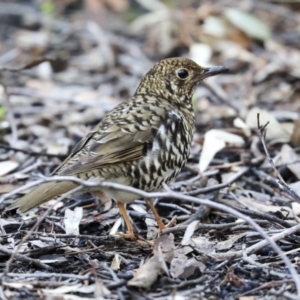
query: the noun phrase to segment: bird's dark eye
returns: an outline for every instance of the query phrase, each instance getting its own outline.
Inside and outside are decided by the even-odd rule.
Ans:
[[[186,79],[189,75],[189,73],[186,69],[182,68],[180,70],[179,68],[176,72],[177,76],[181,79]]]

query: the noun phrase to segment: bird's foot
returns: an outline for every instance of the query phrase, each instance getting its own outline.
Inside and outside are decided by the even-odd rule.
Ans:
[[[129,231],[126,233],[118,233],[119,236],[127,240],[137,240],[139,238],[138,234],[134,231]]]

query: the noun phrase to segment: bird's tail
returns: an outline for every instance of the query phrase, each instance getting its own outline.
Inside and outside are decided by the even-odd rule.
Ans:
[[[63,182],[50,182],[44,183],[34,189],[18,200],[5,210],[10,210],[18,208],[18,213],[23,213],[33,208],[54,198],[54,197],[67,192],[76,187],[77,185],[72,182],[67,181]]]

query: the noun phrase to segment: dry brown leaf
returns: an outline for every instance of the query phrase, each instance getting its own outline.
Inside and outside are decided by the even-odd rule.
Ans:
[[[163,252],[162,254],[161,242],[158,247],[158,256],[160,260],[161,263],[161,267],[164,272],[169,276],[169,272],[164,256]]]
[[[205,270],[206,267],[202,262],[197,260],[194,258],[189,259],[184,255],[180,255],[180,256],[175,258],[171,261],[170,272],[171,276],[174,278],[187,279],[195,274],[195,273],[198,269],[201,273]]]
[[[178,278],[180,274],[181,274],[184,272],[185,264],[188,259],[185,255],[182,255],[173,259],[172,260],[170,266],[170,273],[173,278]]]
[[[237,276],[232,269],[228,269],[228,270],[224,279],[222,280],[221,285],[225,285],[226,283],[230,283],[231,285],[238,286],[242,285],[244,283],[242,279]]]
[[[153,251],[154,255],[159,255],[159,245],[161,248],[162,253],[165,261],[169,262],[173,259],[174,255],[175,244],[174,243],[174,236],[173,234],[169,234],[167,235],[163,235],[156,239],[154,243],[154,247]]]
[[[257,211],[266,212],[280,212],[282,209],[282,207],[273,205],[270,203],[263,203],[258,201],[258,197],[255,196],[255,194],[257,194],[253,191],[251,191],[251,194],[254,195],[253,197],[248,197],[240,195],[238,199],[239,199],[240,202],[244,204],[244,206],[248,208],[248,209],[252,209]],[[292,209],[286,206],[285,205],[284,209],[286,212],[287,213],[292,214]]]
[[[225,250],[229,250],[234,244],[238,240],[248,234],[245,232],[237,235],[232,235],[228,236],[228,239],[224,241],[218,242],[216,243],[215,248],[215,249],[220,251]]]
[[[185,262],[184,269],[182,273],[178,276],[181,279],[188,279],[192,276],[196,275],[197,271],[203,273],[203,272],[206,268],[205,264],[198,260],[197,260],[193,257]]]
[[[158,255],[154,255],[154,256],[138,269],[137,268],[136,273],[132,279],[127,282],[127,285],[146,289],[151,287],[152,285],[156,280],[158,276],[162,269],[162,264]]]
[[[215,253],[215,249],[216,241],[210,241],[208,237],[204,236],[199,236],[197,237],[191,239],[191,240],[194,244],[196,249],[202,253],[203,253],[209,256],[214,254]]]
[[[294,121],[294,125],[293,132],[291,138],[291,142],[292,142],[294,146],[300,146],[300,120],[296,120]]]
[[[0,194],[8,193],[14,190],[19,187],[19,185],[9,184],[1,184],[0,187]]]

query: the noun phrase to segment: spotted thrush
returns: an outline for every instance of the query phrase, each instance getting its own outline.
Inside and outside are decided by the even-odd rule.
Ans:
[[[195,119],[192,102],[192,96],[198,84],[205,78],[225,72],[228,68],[220,66],[205,68],[201,67],[191,60],[186,58],[169,58],[156,63],[143,78],[132,98],[118,105],[105,116],[98,125],[79,142],[65,161],[53,172],[52,176],[75,176],[84,180],[96,177],[112,182],[134,187],[149,192],[161,190],[163,184],[168,184],[173,180],[183,167],[189,155],[193,135]],[[18,212],[23,213],[47,201],[76,187],[75,183],[68,181],[43,183],[39,186],[11,205],[8,209],[18,208]],[[110,189],[102,188],[101,192],[107,196],[116,200],[126,223],[128,231],[127,238],[134,237],[134,230],[123,203],[130,203],[139,198],[137,194]],[[150,199],[145,199],[157,221],[160,231],[164,229],[164,225]]]

